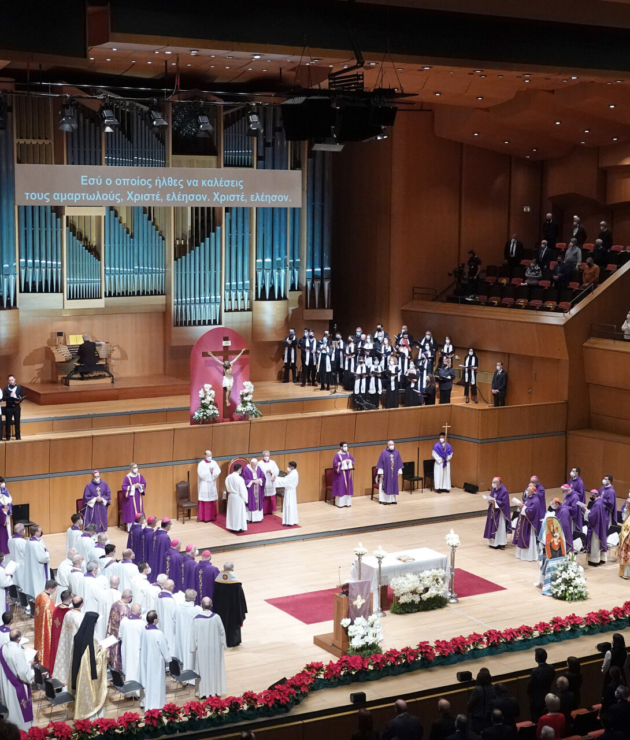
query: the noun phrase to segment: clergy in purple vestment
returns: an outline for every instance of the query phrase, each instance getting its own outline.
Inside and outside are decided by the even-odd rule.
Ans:
[[[148,560],[152,573],[155,573],[155,577],[166,572],[166,556],[171,547],[171,540],[168,533],[172,526],[171,520],[167,518],[162,519],[160,528],[156,530],[153,540],[152,556]]]
[[[244,481],[248,492],[247,517],[247,522],[258,522],[263,520],[264,500],[265,475],[262,469],[258,466],[258,462],[256,458],[252,458],[249,464],[244,467],[242,471],[242,477]]]
[[[143,501],[146,491],[146,481],[142,474],[138,473],[138,465],[132,462],[130,471],[125,477],[122,484],[123,496],[122,516],[121,519],[122,524],[132,524],[135,520],[138,514],[144,514],[144,506]]]
[[[534,475],[530,479],[530,485],[535,486],[536,491],[535,495],[538,505],[538,518],[537,529],[539,529],[545,516],[547,510],[546,493],[545,489],[540,482],[538,476]]]
[[[579,494],[575,489],[571,488],[570,484],[564,484],[561,488],[563,495],[563,505],[565,505],[569,511],[571,517],[573,530],[579,530],[581,533],[583,526],[583,511],[579,503]]]
[[[196,578],[196,573],[198,565],[195,559],[196,549],[194,545],[190,544],[186,546],[185,554],[183,556],[183,591],[190,589],[197,591]]]
[[[0,552],[9,554],[8,542],[12,534],[11,530],[12,498],[6,486],[4,478],[0,476]]]
[[[214,591],[214,584],[216,579],[220,572],[218,568],[211,563],[211,551],[205,550],[202,554],[201,559],[196,567],[196,580],[194,590],[198,593],[194,604],[200,605],[201,599],[205,597],[212,599]]]
[[[336,454],[333,461],[333,469],[332,496],[337,507],[352,506],[353,488],[353,474],[355,467],[355,461],[352,455],[348,451],[348,446],[345,441],[340,444],[340,449]]]
[[[599,489],[599,493],[603,500],[605,507],[609,514],[609,526],[612,524],[617,524],[617,514],[616,493],[612,485],[613,478],[610,474],[603,477],[603,486]]]
[[[487,497],[490,503],[487,514],[487,519],[483,537],[489,541],[489,546],[493,548],[499,548],[504,549],[507,543],[507,535],[512,532],[509,493],[507,489],[502,483],[501,478],[495,477],[492,482],[492,493]]]
[[[83,502],[84,520],[86,528],[90,524],[95,524],[98,532],[105,532],[107,529],[107,512],[108,508],[111,503],[111,491],[107,483],[101,480],[99,471],[94,470],[92,481],[85,486],[83,497]]]
[[[131,603],[132,597],[123,597],[112,605],[109,616],[107,628],[107,636],[113,635],[119,637],[120,624],[123,618],[130,616],[131,612]],[[115,670],[122,670],[121,644],[120,641],[109,649],[108,665]]]
[[[154,563],[154,549],[157,520],[155,516],[149,516],[147,519],[147,525],[143,531],[143,537],[144,559],[151,567]],[[158,574],[157,570],[151,570],[151,572],[148,576],[148,580],[154,584]]]
[[[587,519],[587,542],[588,562],[592,565],[599,565],[601,561],[606,562],[607,544],[607,536],[609,525],[609,513],[604,500],[602,496],[597,491],[597,496],[594,501],[591,509],[584,512]],[[595,491],[590,492],[595,495]]]
[[[570,477],[569,484],[572,490],[575,491],[578,496],[578,500],[583,503],[586,503],[585,488],[584,484],[580,476],[581,470],[579,467],[573,467],[570,473]]]
[[[558,499],[553,499],[558,505],[556,512],[556,516],[562,527],[565,540],[567,554],[574,551],[573,542],[573,520],[572,520],[570,507],[566,505],[566,500],[562,502]]]
[[[179,539],[174,539],[171,544],[171,548],[166,552],[165,559],[166,569],[164,572],[168,578],[172,580],[174,584],[173,593],[183,590],[184,578],[184,557],[180,550],[181,546]]]
[[[538,499],[535,493],[535,487],[531,484],[523,494],[523,505],[520,509],[519,515],[514,533],[512,544],[517,547],[517,552],[516,557],[524,560],[529,559],[528,555],[529,551],[532,546],[532,531],[534,535],[534,541],[535,543],[540,525],[538,518]],[[537,553],[532,553],[533,559],[537,559]]]
[[[127,549],[131,549],[134,553],[136,562],[146,560],[144,544],[145,546],[144,531],[146,522],[144,514],[138,514],[129,531],[127,543]]]
[[[379,502],[385,504],[393,504],[397,503],[397,497],[399,493],[399,476],[402,474],[403,464],[399,451],[395,448],[394,440],[389,440],[386,449],[382,451],[377,463],[377,473],[380,479],[379,492]]]

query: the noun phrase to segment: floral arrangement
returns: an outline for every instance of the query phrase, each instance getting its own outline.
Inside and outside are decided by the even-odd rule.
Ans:
[[[379,545],[377,549],[373,552],[373,556],[380,562],[387,556],[387,552]]]
[[[21,731],[21,740],[86,740],[99,737],[113,740],[123,735],[134,736],[135,740],[147,740],[163,735],[211,729],[233,723],[269,717],[288,712],[313,691],[381,678],[511,651],[526,649],[583,635],[624,630],[630,624],[630,600],[621,606],[589,613],[583,617],[574,614],[529,626],[488,631],[431,643],[424,641],[412,648],[392,649],[365,657],[360,655],[346,656],[325,665],[320,662],[307,664],[302,671],[275,688],[257,693],[248,691],[240,697],[212,698],[187,703],[180,707],[171,703],[158,710],[149,710],[142,715],[127,712],[115,719],[78,720],[73,724],[52,721],[45,727],[31,727],[28,732]]]
[[[262,414],[253,402],[254,385],[249,381],[244,381],[243,388],[240,392],[240,402],[235,411],[235,415],[236,415],[245,419],[249,419],[262,417]]]
[[[199,390],[200,405],[193,415],[193,420],[201,424],[210,423],[218,421],[220,416],[219,411],[215,403],[215,392],[210,384],[206,384]]]
[[[368,551],[362,544],[363,543],[359,543],[358,546],[355,547],[353,551],[355,555],[359,558],[363,557],[363,556],[367,555]]]
[[[366,619],[363,617],[357,617],[353,622],[348,618],[341,620],[341,626],[346,629],[350,640],[350,648],[347,655],[354,656],[368,657],[382,652],[380,647],[383,637],[380,620],[376,615],[372,614]]]
[[[588,599],[588,589],[583,567],[579,565],[574,554],[569,554],[564,562],[559,564],[553,571],[551,575],[551,593],[554,598],[567,601],[578,601]]]
[[[445,537],[446,544],[450,547],[455,548],[459,547],[461,543],[459,536],[455,533],[453,529],[452,528],[448,534]]]
[[[441,569],[436,569],[413,573],[408,573],[395,577],[391,580],[390,585],[394,593],[394,599],[390,611],[395,614],[404,614],[443,608],[447,605],[445,578],[445,571]]]

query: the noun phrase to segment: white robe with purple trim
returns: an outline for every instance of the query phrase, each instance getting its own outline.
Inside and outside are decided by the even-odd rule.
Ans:
[[[200,676],[196,692],[197,696],[202,697],[219,696],[227,693],[227,687],[224,656],[224,650],[226,646],[226,634],[221,618],[215,613],[208,611],[204,611],[197,615],[193,621],[190,649],[194,656],[194,669]]]

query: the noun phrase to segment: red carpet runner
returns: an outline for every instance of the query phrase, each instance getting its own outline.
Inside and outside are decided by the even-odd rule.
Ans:
[[[283,527],[281,517],[273,514],[264,516],[262,522],[252,523],[248,523],[248,530],[245,532],[236,533],[226,528],[226,518],[225,514],[219,513],[216,520],[212,523],[218,526],[224,530],[238,536],[242,536],[259,535],[265,533],[279,531],[288,532],[300,528],[299,525],[288,527]]]
[[[333,595],[340,592],[339,588],[328,589],[266,600],[266,602],[279,609],[305,624],[314,624],[333,620]],[[455,568],[455,588],[459,599],[504,590],[501,586],[461,569]],[[388,604],[384,607],[387,611],[393,598],[393,591],[388,587]]]

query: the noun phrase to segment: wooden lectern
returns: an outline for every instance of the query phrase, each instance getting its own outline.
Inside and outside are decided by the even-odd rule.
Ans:
[[[334,603],[333,632],[314,636],[314,644],[339,658],[348,653],[349,646],[349,639],[346,629],[341,626],[341,621],[349,616],[349,599],[347,593],[339,593],[333,595]],[[373,610],[373,597],[370,593],[370,615]]]

